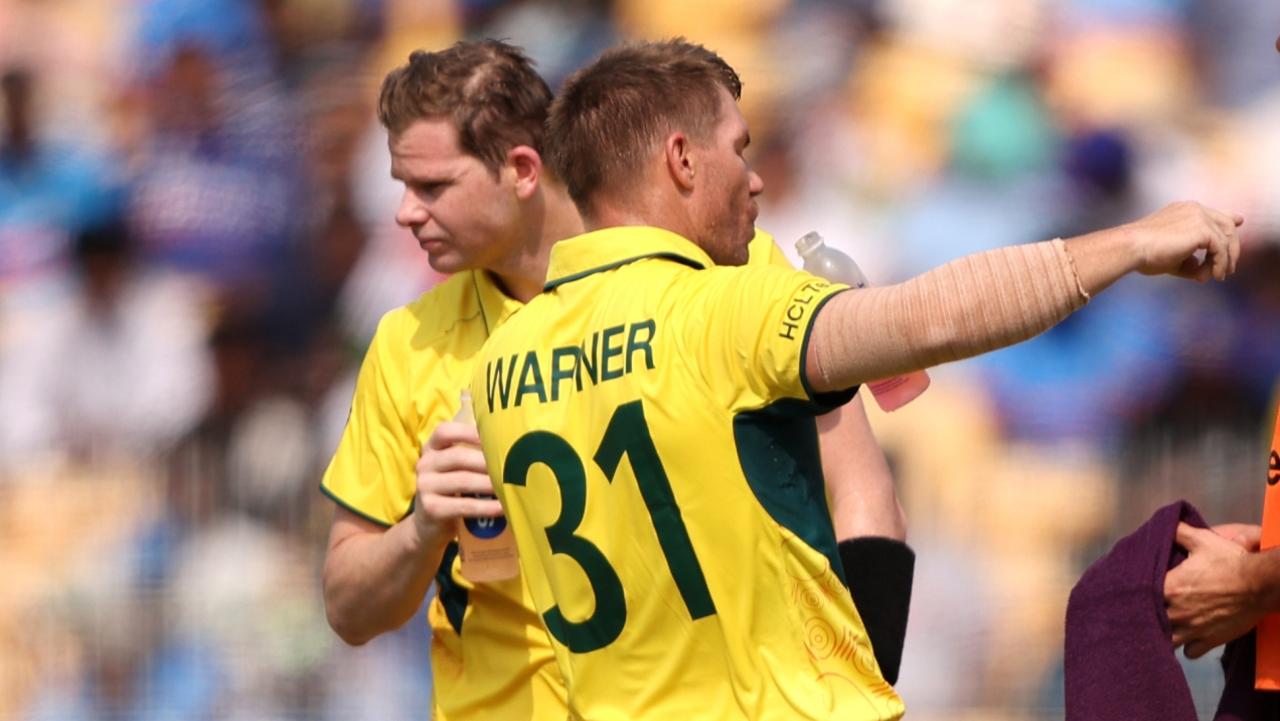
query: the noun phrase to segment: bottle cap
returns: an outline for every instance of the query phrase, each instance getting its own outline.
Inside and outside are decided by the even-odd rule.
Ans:
[[[795,244],[795,248],[801,257],[806,257],[815,250],[824,245],[824,240],[818,232],[814,231],[810,231],[797,240]]]
[[[463,388],[460,393],[460,407],[458,413],[454,416],[454,421],[474,424],[475,420],[474,411],[471,394],[469,388]]]

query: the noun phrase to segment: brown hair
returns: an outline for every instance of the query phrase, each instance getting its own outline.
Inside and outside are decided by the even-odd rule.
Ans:
[[[720,116],[718,89],[722,87],[738,100],[742,85],[735,71],[714,52],[680,38],[665,41],[625,45],[605,52],[596,61],[569,77],[550,109],[544,158],[555,174],[563,180],[580,213],[588,214],[592,198],[600,192],[620,190],[630,180],[668,133],[681,129],[697,141],[708,138]]]
[[[545,122],[552,95],[546,83],[534,70],[532,61],[519,48],[497,40],[459,41],[448,49],[436,52],[416,51],[409,56],[408,63],[391,71],[383,81],[378,104],[378,119],[394,137],[420,119],[449,118],[458,132],[461,149],[479,159],[494,173],[501,166],[509,149],[523,144],[540,151]]]

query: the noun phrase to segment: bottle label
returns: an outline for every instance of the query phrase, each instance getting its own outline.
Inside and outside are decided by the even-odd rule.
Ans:
[[[489,539],[494,538],[501,534],[507,527],[507,523],[504,517],[499,516],[494,518],[466,518],[464,524],[468,532],[478,538],[485,539]]]

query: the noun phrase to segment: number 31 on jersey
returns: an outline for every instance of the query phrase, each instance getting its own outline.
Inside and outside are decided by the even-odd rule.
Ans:
[[[582,522],[586,505],[586,470],[583,460],[564,438],[548,431],[532,431],[519,438],[508,453],[501,481],[508,486],[524,487],[531,467],[543,463],[554,475],[561,498],[561,511],[555,522],[544,530],[551,552],[570,557],[585,573],[595,598],[595,609],[589,617],[579,621],[567,620],[557,604],[542,615],[552,636],[574,653],[585,653],[605,647],[616,639],[625,625],[627,611],[623,590],[618,574],[594,542],[576,533]],[[612,484],[624,455],[629,461],[670,572],[692,620],[715,614],[716,610],[666,473],[653,442],[640,400],[618,406],[592,459]]]

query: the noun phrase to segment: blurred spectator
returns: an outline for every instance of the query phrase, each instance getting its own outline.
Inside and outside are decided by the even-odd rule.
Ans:
[[[274,282],[265,299],[268,340],[289,359],[301,357],[308,345],[320,335],[340,332],[336,321],[340,296],[358,263],[370,247],[369,234],[356,215],[354,182],[359,146],[366,127],[374,118],[369,83],[344,69],[355,58],[341,54],[315,64],[298,88],[298,107],[307,128],[299,145],[307,150],[304,159],[308,201],[295,212],[299,241],[291,245]],[[354,332],[347,338],[359,344],[366,340]]]
[[[182,44],[148,81],[151,132],[134,184],[129,218],[148,260],[202,276],[226,293],[264,295],[283,267],[302,204],[297,134],[292,131],[287,105],[274,84],[257,84],[251,76],[237,76],[238,67],[224,64],[198,44]]]
[[[0,416],[0,463],[13,468],[52,456],[91,461],[126,454],[155,458],[194,425],[208,404],[212,368],[204,346],[206,330],[201,293],[187,281],[169,274],[149,271],[139,265],[130,234],[119,222],[91,228],[76,235],[69,289],[40,310],[38,323],[28,318],[23,335],[0,356],[0,395],[9,411]]]
[[[65,261],[72,235],[81,229],[109,215],[118,199],[107,181],[110,171],[100,160],[93,158],[82,148],[73,148],[51,142],[41,135],[41,126],[35,110],[38,80],[30,70],[22,67],[11,67],[0,73],[0,93],[4,115],[3,133],[0,137],[0,289],[60,267]]]
[[[131,585],[126,563],[103,567],[79,580],[59,604],[79,647],[81,662],[66,670],[64,677],[48,677],[23,718],[29,721],[54,721],[73,719],[84,721],[155,721],[211,717],[225,688],[225,669],[214,650],[197,643],[184,643],[168,635],[161,593],[147,593]]]
[[[1191,36],[1200,75],[1200,83],[1208,102],[1230,108],[1244,107],[1268,92],[1274,92],[1280,84],[1274,55],[1264,50],[1273,41],[1280,25],[1280,4],[1242,0],[1188,0],[1186,28]]]

